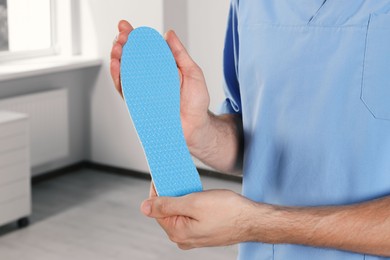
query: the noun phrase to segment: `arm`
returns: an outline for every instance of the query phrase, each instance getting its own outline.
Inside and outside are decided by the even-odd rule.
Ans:
[[[156,197],[152,190],[152,197],[143,203],[141,209],[145,215],[155,218],[167,233],[169,237],[183,249],[189,249],[199,247],[227,245],[249,241],[279,244],[284,243],[333,248],[361,253],[390,256],[390,197],[354,205],[329,207],[309,207],[305,208],[293,207],[281,207],[253,202],[233,192],[224,190],[213,190],[189,195],[179,198]]]
[[[384,198],[354,205],[329,207],[307,208],[299,208],[275,207],[273,213],[273,221],[269,223],[270,227],[269,240],[270,243],[283,243],[300,244],[313,246],[334,248],[362,253],[387,256],[390,256],[390,197]],[[253,240],[259,241],[259,237],[254,230],[253,236]],[[256,223],[257,230],[261,230],[262,223]]]
[[[239,171],[242,167],[242,158],[243,150],[242,152],[243,145],[241,116],[232,114],[228,114],[217,116],[209,112],[209,120],[207,126],[203,129],[199,129],[194,137],[197,141],[193,141],[193,145],[189,145],[190,153],[206,164],[221,172],[229,172],[234,173]]]
[[[189,55],[177,36],[173,31],[168,31],[165,36],[167,42],[175,58],[181,80],[181,105],[180,109],[182,125],[186,141],[190,151],[192,154],[206,164],[220,171],[231,172],[241,168],[241,155],[242,125],[240,117],[236,115],[227,115],[217,116],[212,114],[208,109],[210,100],[204,76],[202,71]],[[120,61],[123,46],[126,42],[133,28],[127,21],[120,21],[118,26],[119,34],[112,48],[111,55],[111,73],[113,81],[117,90],[121,95],[120,72]]]

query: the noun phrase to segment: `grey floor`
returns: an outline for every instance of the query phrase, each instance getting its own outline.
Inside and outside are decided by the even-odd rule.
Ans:
[[[86,169],[77,171],[58,177],[38,183],[33,186],[33,213],[31,217],[31,225],[27,228],[19,230],[12,224],[0,227],[0,260],[90,260],[123,260],[142,260],[165,259],[174,260],[178,259],[227,260],[236,258],[237,246],[198,249],[183,251],[177,248],[154,221],[143,216],[139,210],[139,205],[148,195],[149,181],[126,176],[122,176]],[[201,178],[206,189],[225,188],[240,192],[241,185],[235,182],[206,177]]]

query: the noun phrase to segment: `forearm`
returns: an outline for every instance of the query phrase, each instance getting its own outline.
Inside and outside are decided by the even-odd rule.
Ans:
[[[193,141],[193,145],[189,145],[189,147],[191,154],[206,164],[219,171],[226,172],[236,172],[242,168],[242,149],[243,145],[242,126],[241,116],[237,115],[229,114],[217,116],[209,112],[209,120],[205,127],[196,132],[192,137]]]
[[[386,256],[390,256],[390,196],[385,198],[355,205],[345,206],[304,208],[274,207],[272,211],[272,217],[265,221],[261,220],[254,225],[258,227],[253,230],[259,230],[264,229],[264,225],[268,225],[267,231],[268,241],[261,241],[271,243],[280,243],[299,244],[311,246],[333,248],[361,253]],[[264,235],[264,230],[261,235],[254,231],[250,240],[260,241]]]

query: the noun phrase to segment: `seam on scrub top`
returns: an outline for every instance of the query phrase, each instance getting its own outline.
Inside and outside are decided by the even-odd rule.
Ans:
[[[366,60],[368,44],[368,40],[369,30],[371,19],[371,15],[370,18],[368,22],[366,27],[365,44],[363,59],[363,67],[362,76],[361,89],[360,98],[363,103],[368,110],[372,115],[375,119],[375,116],[373,112],[365,101],[364,98],[365,83],[366,65],[367,61]]]
[[[374,112],[370,107],[370,106],[364,99],[364,91],[366,88],[366,83],[365,79],[366,71],[366,66],[367,62],[366,59],[368,51],[368,46],[370,42],[369,35],[371,19],[372,15],[370,15],[370,18],[367,24],[366,29],[365,49],[364,53],[363,68],[362,76],[361,91],[360,98],[363,103],[367,109],[375,119],[380,120],[386,121],[390,121],[390,119],[383,117],[377,116]]]
[[[272,244],[273,258],[271,259],[275,259],[275,246],[276,245]]]
[[[324,6],[325,6],[327,2],[329,2],[328,0],[324,0],[323,2],[316,12],[309,20],[307,24],[308,25],[309,25],[316,21],[317,19],[317,18],[324,8]]]
[[[239,26],[239,28],[247,27],[248,26],[265,26],[283,28],[317,28],[332,29],[336,28],[343,29],[363,29],[367,27],[367,25],[327,25],[309,24],[311,25],[306,24],[292,25],[280,24],[276,24],[264,22],[260,23],[244,23]]]
[[[370,107],[368,103],[364,100],[364,91],[366,88],[366,83],[365,79],[366,71],[367,60],[366,59],[368,50],[369,40],[369,33],[370,29],[371,15],[370,18],[366,27],[367,31],[366,32],[365,47],[363,65],[362,79],[361,86],[361,91],[360,98],[363,103],[372,116],[377,120],[390,121],[390,119],[377,116],[374,112]]]

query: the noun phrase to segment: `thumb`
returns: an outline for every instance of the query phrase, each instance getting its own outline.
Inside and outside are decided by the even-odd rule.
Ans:
[[[195,68],[198,68],[197,64],[194,62],[183,45],[178,37],[174,31],[170,30],[165,35],[166,40],[169,46],[176,61],[178,68],[185,73]]]
[[[183,197],[176,198],[168,197],[155,197],[144,201],[141,205],[141,210],[143,214],[149,217],[156,218],[164,218],[172,216],[188,216],[189,213],[185,203]]]

